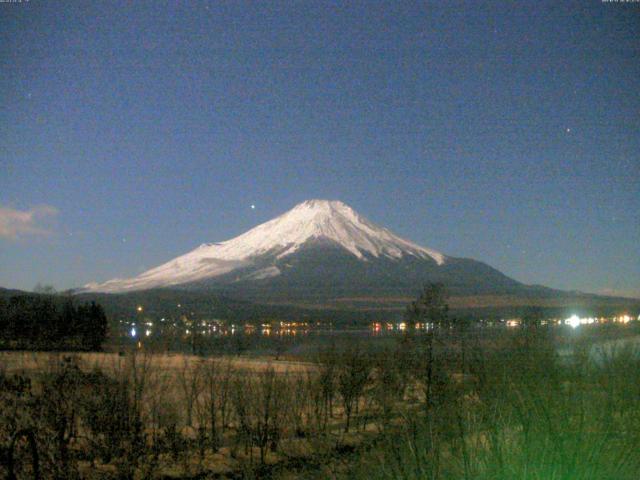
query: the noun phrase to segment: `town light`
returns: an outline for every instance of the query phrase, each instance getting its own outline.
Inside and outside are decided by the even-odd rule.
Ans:
[[[569,325],[573,328],[577,328],[580,324],[581,323],[580,318],[576,315],[575,314],[565,320],[565,324]]]

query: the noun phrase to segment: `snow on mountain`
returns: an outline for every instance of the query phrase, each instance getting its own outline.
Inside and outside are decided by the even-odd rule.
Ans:
[[[87,284],[84,289],[91,291],[120,292],[183,284],[219,276],[243,267],[251,266],[261,257],[272,255],[279,259],[294,253],[310,240],[319,239],[328,240],[340,246],[362,261],[367,261],[369,257],[384,257],[399,259],[406,255],[433,260],[440,266],[447,260],[443,254],[420,246],[395,235],[388,230],[372,223],[340,201],[310,200],[302,203],[277,218],[262,224],[235,238],[224,242],[204,244],[192,251],[131,279],[116,279],[100,284]],[[254,273],[252,278],[256,280],[281,274],[276,266],[271,266]]]

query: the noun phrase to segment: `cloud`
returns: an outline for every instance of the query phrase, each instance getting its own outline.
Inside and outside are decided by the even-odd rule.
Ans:
[[[11,239],[15,239],[21,236],[31,235],[42,236],[48,235],[52,232],[41,224],[49,218],[57,215],[58,211],[56,208],[48,205],[40,205],[24,211],[0,206],[0,238]]]

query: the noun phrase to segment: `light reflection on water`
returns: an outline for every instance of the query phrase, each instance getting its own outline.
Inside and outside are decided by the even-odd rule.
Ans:
[[[218,320],[182,320],[167,322],[162,318],[159,323],[148,320],[144,322],[130,322],[120,321],[122,327],[121,336],[136,338],[143,334],[147,337],[159,337],[163,336],[184,337],[219,338],[242,335],[281,338],[342,335],[349,334],[366,337],[374,337],[403,334],[409,332],[423,333],[431,331],[435,326],[430,323],[417,323],[410,325],[403,321],[381,321],[371,322],[368,326],[346,327],[348,326],[336,327],[331,323],[313,322],[276,322],[257,324],[236,324]],[[569,326],[575,329],[583,325],[610,323],[626,324],[636,319],[626,314],[610,317],[580,317],[575,314],[567,318],[552,318],[541,320],[540,325],[561,326]],[[480,320],[470,323],[475,328],[511,328],[524,326],[521,318],[490,320]],[[144,331],[136,328],[145,325]],[[454,328],[453,324],[448,328]]]

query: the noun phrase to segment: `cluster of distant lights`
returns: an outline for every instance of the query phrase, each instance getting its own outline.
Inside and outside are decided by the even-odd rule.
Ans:
[[[580,317],[575,314],[564,320],[564,324],[576,328],[581,325],[588,325],[596,323],[602,323],[608,320],[604,318],[588,317]],[[626,314],[611,318],[611,322],[618,323],[626,324],[633,320],[631,316]],[[640,321],[640,314],[637,319]]]
[[[574,314],[565,319],[550,319],[541,321],[541,325],[568,325],[575,329],[581,325],[585,325],[607,323],[615,323],[626,324],[634,320],[634,317],[627,314],[611,317],[582,317]],[[408,324],[404,322],[390,323],[392,322],[372,322],[371,327],[374,333],[380,333],[386,331],[404,331],[409,328]],[[504,319],[499,322],[509,327],[518,327],[522,325],[522,319],[518,318]],[[418,330],[430,330],[434,325],[427,323],[415,323],[414,328]],[[640,322],[640,314],[636,319]]]
[[[133,339],[134,338],[137,336],[137,331],[135,326],[133,326],[130,330],[130,335]],[[147,328],[147,329],[144,330],[144,335],[147,337],[151,336],[152,332],[151,330]]]
[[[611,318],[599,317],[582,317],[574,314],[563,320],[543,320],[542,323],[547,324],[552,323],[568,325],[574,329],[582,325],[587,325],[610,322],[626,324],[635,319],[627,314]],[[406,322],[393,323],[389,322],[374,322],[372,325],[374,332],[389,331],[397,330],[401,331],[405,331],[408,326]],[[280,322],[278,334],[296,334],[296,328],[303,327],[308,327],[308,323],[304,322]],[[224,329],[202,322],[202,327],[209,327],[209,332],[203,329],[202,334],[217,332],[218,328],[222,334]],[[516,327],[521,325],[522,321],[516,318],[502,321],[509,327]],[[144,322],[144,336],[149,337],[152,335],[152,330],[148,327],[153,327],[153,322]],[[272,324],[262,324],[260,332],[264,335],[270,335],[272,330]],[[428,330],[434,326],[427,323],[417,323],[413,326],[417,329]],[[133,323],[129,333],[132,338],[136,338],[138,334],[135,323]],[[244,327],[245,333],[253,333],[255,330],[255,326],[248,324]],[[145,309],[141,306],[137,306],[136,311],[141,314]],[[234,334],[236,330],[236,326],[231,324],[230,333]],[[192,332],[188,329],[184,332],[188,335]],[[640,322],[640,314],[636,319]],[[181,303],[176,306],[181,309]],[[161,322],[166,320],[162,317]]]
[[[586,325],[606,323],[617,323],[626,324],[635,319],[627,314],[607,318],[605,317],[581,317],[576,314],[574,314],[565,319],[556,321],[552,320],[550,321],[546,320],[542,322],[543,324],[554,323],[561,325],[566,325],[575,329],[576,328],[582,325]],[[519,319],[510,319],[505,322],[508,327],[516,327],[521,325],[522,321]],[[640,321],[640,314],[636,320]]]
[[[405,331],[410,327],[406,322],[374,322],[370,325],[374,333],[379,333],[387,331]],[[433,323],[418,323],[413,324],[413,328],[417,330],[429,330],[433,328]]]
[[[188,335],[195,331],[200,331],[203,335],[219,333],[223,335],[229,334],[234,335],[237,331],[242,330],[248,334],[256,332],[256,326],[252,324],[245,324],[243,328],[232,323],[228,328],[218,323],[212,323],[202,320],[199,325],[195,322],[188,322],[193,327],[185,329],[185,334]],[[265,323],[261,324],[260,333],[268,336],[274,333],[278,335],[295,335],[298,333],[308,333],[309,322],[282,322],[277,323]],[[134,322],[130,324],[129,335],[132,339],[138,337],[144,329],[144,337],[150,337],[154,333],[151,329],[154,325],[152,321],[147,321],[138,325]],[[142,313],[144,310],[143,306],[139,305],[135,309],[137,313]],[[161,318],[160,322],[165,322],[166,318]],[[178,309],[182,307],[182,304],[177,304]],[[178,327],[177,323],[173,323],[173,327]],[[140,331],[136,327],[140,327]]]

